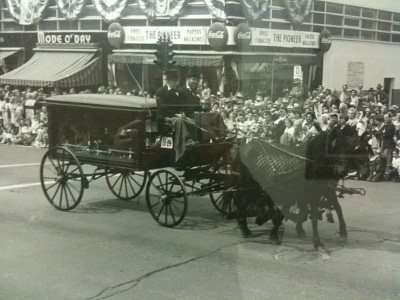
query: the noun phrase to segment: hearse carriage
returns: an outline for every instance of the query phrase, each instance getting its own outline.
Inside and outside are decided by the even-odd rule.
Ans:
[[[48,118],[49,148],[42,160],[40,168],[40,176],[42,188],[47,199],[56,209],[68,211],[76,207],[80,202],[91,181],[104,177],[112,193],[120,199],[129,200],[137,197],[145,190],[146,203],[153,218],[161,225],[171,227],[178,225],[185,217],[188,206],[188,197],[192,195],[209,195],[214,206],[222,213],[227,213],[230,208],[223,205],[223,199],[235,186],[236,175],[233,175],[230,164],[226,158],[232,145],[231,140],[221,136],[215,139],[210,137],[209,127],[202,128],[202,124],[197,123],[198,130],[206,139],[199,139],[186,150],[177,164],[174,146],[176,133],[170,124],[161,124],[157,119],[157,107],[155,99],[134,96],[91,94],[75,94],[49,97],[42,103],[48,107]]]

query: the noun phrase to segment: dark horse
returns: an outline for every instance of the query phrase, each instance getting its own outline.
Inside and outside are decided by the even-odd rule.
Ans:
[[[362,138],[357,136],[356,131],[351,131],[345,135],[332,131],[328,133],[324,132],[314,137],[301,147],[288,147],[270,143],[260,139],[254,139],[240,148],[240,160],[243,167],[251,176],[268,194],[267,198],[281,206],[283,215],[296,222],[296,230],[299,235],[305,235],[302,225],[309,217],[312,221],[314,248],[322,247],[318,232],[318,220],[321,214],[321,208],[334,209],[338,215],[340,237],[347,237],[346,225],[344,220],[343,213],[336,194],[336,190],[339,180],[347,174],[350,165],[360,165],[359,161],[368,159],[368,152],[363,150],[365,146]],[[272,240],[279,241],[277,234],[276,224],[280,224],[281,218],[280,211],[268,209],[266,216],[259,216],[256,221],[258,225],[272,218],[275,226],[271,235]],[[240,221],[243,216],[239,209],[247,206],[238,202],[238,217],[239,229],[241,225]],[[268,207],[274,207],[270,200]]]

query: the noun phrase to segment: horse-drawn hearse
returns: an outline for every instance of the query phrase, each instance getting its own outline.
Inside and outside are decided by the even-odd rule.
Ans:
[[[44,104],[48,107],[49,129],[49,149],[43,157],[40,168],[40,177],[42,188],[47,199],[57,209],[67,211],[76,207],[80,202],[84,192],[92,181],[104,177],[110,190],[117,198],[128,200],[138,197],[144,189],[147,206],[153,218],[160,224],[167,227],[174,227],[182,222],[187,212],[189,197],[209,195],[213,204],[220,213],[235,215],[239,223],[245,219],[251,201],[264,215],[257,215],[259,225],[270,219],[275,225],[271,232],[271,238],[278,240],[278,229],[283,219],[281,209],[286,218],[292,218],[297,224],[298,234],[303,234],[302,223],[310,217],[312,221],[315,249],[322,245],[318,236],[317,225],[318,215],[322,208],[333,209],[338,213],[340,235],[346,237],[347,233],[342,212],[337,198],[344,194],[365,194],[364,189],[353,189],[338,185],[340,177],[346,173],[338,170],[342,167],[348,168],[349,162],[367,158],[366,151],[361,151],[359,139],[356,132],[349,136],[334,135],[325,133],[306,143],[303,147],[291,149],[259,139],[241,145],[236,151],[239,162],[232,159],[235,134],[231,135],[227,132],[220,116],[214,113],[198,113],[191,118],[177,117],[169,124],[157,119],[157,105],[155,100],[143,97],[91,94],[55,96],[45,99]]]
[[[74,94],[49,97],[42,103],[48,107],[48,119],[49,149],[43,157],[40,168],[40,177],[42,188],[47,199],[57,209],[67,211],[76,207],[80,202],[84,193],[92,181],[104,177],[111,192],[120,199],[129,200],[138,197],[144,189],[148,208],[153,218],[163,226],[172,227],[181,223],[187,213],[188,199],[191,195],[209,195],[214,206],[221,212],[226,213],[228,208],[221,203],[224,191],[233,188],[235,178],[226,159],[233,142],[223,132],[215,133],[212,128],[202,125],[200,119],[192,122],[198,133],[197,141],[190,140],[190,145],[181,144],[178,150],[174,145],[177,141],[175,136],[187,142],[187,137],[174,132],[173,126],[161,124],[157,117],[157,107],[155,99],[134,96],[90,94]],[[180,151],[180,160],[176,159],[176,151]]]

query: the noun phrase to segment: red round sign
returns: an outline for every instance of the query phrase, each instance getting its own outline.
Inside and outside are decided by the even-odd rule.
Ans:
[[[107,33],[108,42],[113,46],[116,47],[118,47],[123,43],[124,39],[124,30],[122,26],[118,23],[111,23],[109,27]]]
[[[251,28],[245,23],[240,23],[236,28],[234,37],[237,47],[242,50],[247,49],[248,49],[251,43],[252,35]]]
[[[220,23],[214,23],[209,27],[208,32],[208,41],[211,47],[215,50],[222,50],[227,43],[228,37],[228,33],[226,28],[224,24]]]
[[[320,35],[319,41],[320,43],[320,48],[323,52],[327,52],[330,48],[332,43],[332,36],[328,30],[323,30]]]

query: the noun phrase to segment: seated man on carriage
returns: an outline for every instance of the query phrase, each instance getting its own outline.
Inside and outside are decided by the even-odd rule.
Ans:
[[[174,139],[175,162],[178,162],[189,149],[198,142],[203,143],[222,138],[225,134],[226,128],[221,116],[217,113],[208,113],[202,112],[200,100],[196,93],[197,78],[193,73],[189,73],[186,79],[186,86],[178,89],[179,77],[177,71],[167,71],[167,84],[156,91],[157,112],[157,119],[162,133],[172,131]]]

